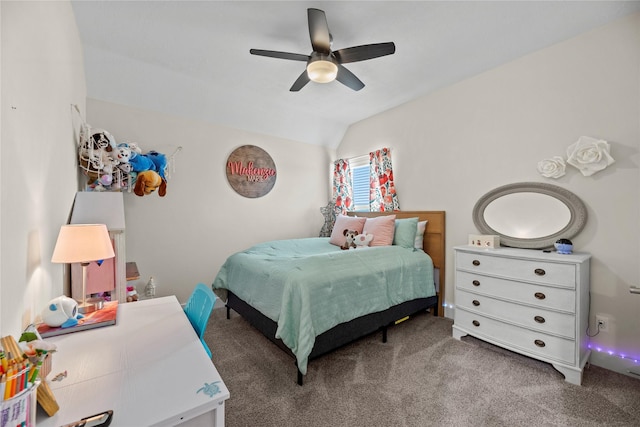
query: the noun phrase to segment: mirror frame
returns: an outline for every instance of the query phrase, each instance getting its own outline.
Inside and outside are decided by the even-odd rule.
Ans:
[[[518,248],[541,249],[552,247],[557,240],[561,238],[570,239],[583,229],[587,219],[587,210],[580,198],[573,193],[561,187],[546,183],[530,182],[521,182],[502,186],[488,192],[479,199],[473,209],[473,221],[478,230],[484,234],[499,235],[501,245]],[[485,208],[492,202],[500,197],[515,193],[523,193],[526,192],[541,193],[555,198],[567,206],[570,212],[570,219],[567,225],[559,231],[550,235],[534,238],[518,238],[504,235],[490,227],[484,219]]]

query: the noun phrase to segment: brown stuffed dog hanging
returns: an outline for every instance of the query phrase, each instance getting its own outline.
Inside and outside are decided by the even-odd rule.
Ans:
[[[150,194],[158,188],[158,193],[160,197],[164,197],[166,194],[166,181],[160,177],[160,175],[154,171],[148,170],[139,173],[136,180],[134,191],[135,195],[142,196]]]

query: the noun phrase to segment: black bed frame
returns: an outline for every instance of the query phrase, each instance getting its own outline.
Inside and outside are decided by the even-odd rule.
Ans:
[[[312,360],[360,338],[380,330],[382,331],[382,341],[387,342],[387,328],[392,325],[398,320],[424,310],[432,308],[434,317],[438,315],[438,295],[430,297],[411,300],[389,308],[383,311],[369,314],[338,325],[316,337],[314,346],[308,360]],[[230,316],[230,309],[234,310],[268,338],[295,359],[293,353],[281,340],[276,338],[277,323],[273,321],[229,291],[226,304],[228,320]],[[297,383],[303,386],[303,375],[297,368]]]

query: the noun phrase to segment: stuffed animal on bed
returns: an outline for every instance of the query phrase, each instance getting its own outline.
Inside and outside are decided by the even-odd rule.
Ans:
[[[354,242],[356,246],[355,247],[355,248],[359,248],[368,247],[370,243],[373,239],[373,234],[359,234],[355,236]]]
[[[345,237],[345,242],[341,247],[342,250],[347,250],[351,248],[355,248],[356,246],[355,240],[359,233],[358,231],[354,230],[344,229],[343,234]]]

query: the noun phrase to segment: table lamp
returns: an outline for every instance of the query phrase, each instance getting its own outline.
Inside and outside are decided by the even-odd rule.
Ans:
[[[63,225],[60,230],[52,257],[51,262],[56,263],[80,263],[82,267],[82,301],[78,306],[79,312],[84,314],[94,312],[97,308],[95,302],[87,301],[86,292],[87,266],[93,261],[99,261],[115,257],[112,243],[106,225],[102,224],[73,224],[71,225]]]

